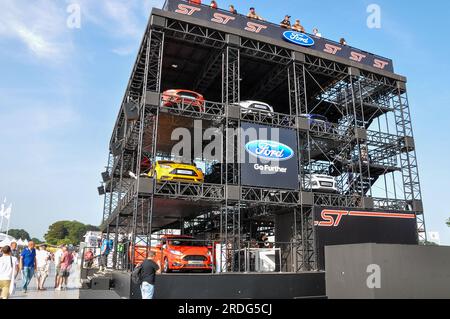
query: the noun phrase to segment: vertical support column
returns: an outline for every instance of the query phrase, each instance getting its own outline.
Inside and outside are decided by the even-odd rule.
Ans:
[[[367,169],[365,169],[362,160],[362,148],[367,147],[361,139],[355,136],[356,130],[361,128],[365,129],[363,109],[363,103],[359,78],[359,73],[355,74],[351,71],[352,73],[349,77],[351,94],[352,100],[354,124],[355,132],[351,132],[356,138],[356,145],[355,145],[358,156],[358,162],[356,165],[356,169],[353,167],[352,179],[350,183],[350,192],[353,192],[352,196],[353,195],[360,197],[359,204],[356,206],[361,206],[364,201],[365,194],[364,193],[364,184],[367,179],[364,175],[367,175]],[[357,173],[357,177],[353,176]]]
[[[151,120],[147,117],[147,92],[160,93],[162,61],[163,57],[164,37],[164,33],[153,29],[148,31],[146,46],[146,54],[142,97],[140,105],[139,128],[139,135],[136,156],[136,175],[138,178],[135,182],[135,191],[133,205],[133,217],[131,233],[131,269],[134,269],[135,250],[138,227],[137,228],[139,209],[141,208],[143,214],[148,214],[148,220],[152,218],[152,212],[144,211],[144,201],[149,199],[144,199],[140,198],[139,193],[142,152],[144,135],[150,121],[154,121],[154,125],[152,129],[158,124],[159,110],[158,106],[157,111],[156,119],[152,118]],[[152,161],[154,161],[157,147],[156,142],[157,141],[156,134],[153,134],[152,151],[153,156]],[[147,203],[148,207],[153,210],[153,201],[151,198],[151,202]],[[140,228],[141,232],[144,231],[142,226]],[[150,241],[146,244],[150,245]],[[144,220],[144,215],[141,219]],[[151,226],[151,219],[149,223]]]
[[[298,116],[302,114],[308,114],[308,108],[306,96],[306,90],[305,81],[306,73],[304,66],[305,58],[304,54],[297,52],[292,52],[293,60],[288,69],[288,76],[289,80],[288,82],[290,101],[290,114]]]
[[[239,254],[240,232],[240,194],[239,153],[240,135],[237,133],[240,128],[240,111],[235,109],[232,115],[230,105],[240,102],[240,44],[241,40],[239,36],[228,34],[226,36],[227,45],[222,54],[222,101],[228,109],[226,120],[225,131],[225,167],[222,171],[225,175],[224,181],[226,189],[225,200],[221,210],[221,223],[220,228],[222,243],[226,250],[226,254],[222,257],[226,258],[227,271],[240,271],[235,266],[239,266],[239,257],[236,261],[236,254]]]
[[[295,253],[294,258],[295,272],[318,270],[317,260],[316,241],[316,237],[314,223],[314,210],[312,206],[310,207],[303,205],[295,210],[295,220],[294,251]]]
[[[312,190],[308,191],[304,189],[306,184],[308,183],[307,178],[311,168],[311,148],[313,143],[309,129],[305,130],[300,123],[297,126],[298,149],[299,181],[300,199],[299,206],[294,209],[294,235],[292,241],[292,249],[294,272],[309,271],[317,268],[315,263],[316,257],[315,246],[314,218],[312,206],[313,202],[313,197]],[[305,55],[298,52],[293,52],[292,57],[292,62],[288,69],[290,105],[290,114],[299,118],[301,114],[309,114],[307,94],[306,80]],[[308,172],[305,172],[305,166],[308,166]]]
[[[288,69],[288,80],[290,108],[290,114],[296,116],[298,120],[301,114],[308,114],[309,112],[308,108],[306,84],[306,72],[304,64],[305,58],[303,54],[297,52],[293,52],[293,60]],[[309,130],[304,130],[300,128],[300,122],[297,126],[297,137],[298,147],[297,151],[298,155],[299,179],[299,189],[302,189],[307,182],[305,179],[304,165],[310,166],[311,160],[311,149],[312,143]],[[308,156],[301,156],[302,152]],[[306,137],[306,142],[301,137]],[[305,153],[305,147],[307,151]]]
[[[240,102],[240,37],[228,34],[226,35],[227,45],[223,52],[222,59],[222,101],[228,109],[230,105]],[[225,132],[225,168],[223,171],[225,174],[225,183],[230,184],[239,185],[240,181],[238,151],[239,137],[234,133],[240,129],[240,114],[236,114],[233,116],[227,113]]]
[[[115,223],[115,232],[114,241],[113,260],[113,269],[117,269],[117,260],[118,254],[119,234],[120,232],[119,227],[119,223],[120,217],[119,214],[116,218]]]
[[[240,102],[240,37],[235,35],[227,34],[226,37],[227,41],[227,45],[223,52],[222,59],[222,102],[227,105]]]
[[[397,134],[402,144],[403,149],[400,155],[404,195],[404,198],[412,211],[416,213],[417,219],[418,240],[424,243],[427,239],[425,220],[423,210],[421,191],[416,151],[414,143],[414,137],[407,93],[406,90],[406,84],[403,82],[397,82],[397,87],[393,96],[392,100],[395,113],[395,118]]]

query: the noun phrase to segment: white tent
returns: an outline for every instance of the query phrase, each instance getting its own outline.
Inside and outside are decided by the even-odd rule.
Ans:
[[[0,247],[5,247],[3,246],[9,245],[13,242],[16,242],[16,239],[14,237],[7,235],[3,233],[0,233]]]
[[[17,245],[20,246],[24,246],[24,243],[22,239],[20,239],[17,241]]]
[[[25,239],[23,242],[23,246],[28,246],[28,240]]]
[[[0,248],[5,246],[9,246],[11,243],[12,242],[8,239],[6,239],[0,242]]]

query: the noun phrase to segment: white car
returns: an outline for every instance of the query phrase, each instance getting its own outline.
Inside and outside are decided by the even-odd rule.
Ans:
[[[258,101],[247,100],[243,101],[242,100],[239,104],[235,104],[235,105],[239,105],[241,108],[241,114],[259,113],[267,115],[271,117],[273,116],[274,111],[273,107],[266,103]]]
[[[309,174],[305,176],[305,189],[320,192],[334,193],[338,193],[337,183],[335,178],[331,176],[325,175],[313,174],[309,175]]]

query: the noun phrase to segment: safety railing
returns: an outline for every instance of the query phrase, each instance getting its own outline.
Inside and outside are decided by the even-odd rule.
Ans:
[[[123,243],[124,248],[117,252],[114,262],[115,270],[130,270],[132,265],[136,266],[142,263],[152,252],[155,256],[150,258],[159,265],[159,273],[163,274],[178,273],[208,273],[213,274],[232,273],[288,273],[295,272],[296,249],[300,246],[293,242],[275,242],[267,240],[262,241],[250,240],[204,240],[178,235],[166,237],[153,235],[149,246],[145,239],[137,239],[133,251],[130,242]],[[112,257],[109,266],[112,266]]]

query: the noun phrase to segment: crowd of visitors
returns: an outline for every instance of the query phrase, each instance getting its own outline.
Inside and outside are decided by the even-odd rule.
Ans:
[[[280,23],[280,27],[287,29],[291,29],[298,32],[306,33],[304,26],[301,23],[300,19],[296,19],[294,24],[291,23],[291,16],[287,14]],[[262,17],[256,13],[255,7],[251,7],[248,12],[247,17],[252,19],[264,21]],[[316,37],[321,39],[322,35],[317,27],[313,27],[312,34]],[[216,0],[211,0],[210,7],[214,9],[218,9],[218,4]],[[228,11],[234,14],[238,14],[237,10],[235,9],[234,5],[229,5]],[[202,0],[188,0],[188,2],[193,4],[200,5],[202,4]],[[342,38],[339,41],[341,45],[347,45],[346,39]]]
[[[22,289],[24,293],[28,292],[29,286],[34,276],[36,280],[37,291],[42,291],[46,290],[45,283],[50,273],[51,264],[53,263],[56,271],[54,289],[59,290],[66,289],[72,265],[77,257],[76,252],[71,248],[65,245],[61,245],[55,253],[49,252],[47,244],[40,244],[37,249],[34,242],[30,241],[27,246],[20,253],[16,242],[9,243],[10,245],[2,247],[0,261],[0,299],[7,299],[15,292],[16,284],[19,274],[21,274]]]

